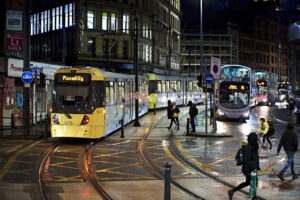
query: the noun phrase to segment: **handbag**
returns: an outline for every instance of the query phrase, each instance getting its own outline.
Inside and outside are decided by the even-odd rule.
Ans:
[[[256,192],[257,180],[257,173],[255,172],[251,172],[251,176],[250,185],[249,194],[251,197],[252,198],[256,196]]]

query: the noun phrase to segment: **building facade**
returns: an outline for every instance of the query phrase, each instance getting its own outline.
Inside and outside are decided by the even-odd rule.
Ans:
[[[278,74],[281,73],[281,79],[286,80],[288,76],[288,55],[287,32],[287,28],[285,25],[281,25],[280,33],[281,47],[281,65],[279,68],[279,52],[278,23],[269,19],[256,16],[254,19],[253,34],[239,33],[239,58],[240,64],[248,66],[256,70],[263,70],[276,73]]]
[[[203,46],[204,70],[210,71],[211,57],[216,57],[221,59],[221,65],[230,64],[238,64],[237,38],[229,34],[209,34],[205,33],[203,36]],[[182,33],[181,49],[182,53],[181,58],[181,66],[182,74],[187,75],[196,76],[200,74],[200,33]]]
[[[297,91],[297,95],[299,95],[300,93],[300,21],[293,23],[289,25],[288,30],[288,35],[289,55],[289,80],[290,81],[294,91]]]
[[[67,1],[55,0],[47,3],[33,0],[35,6],[32,10],[31,21],[31,57],[33,61],[70,65],[87,65],[96,66],[103,69],[111,71],[125,71],[129,72],[133,70],[134,50],[135,26],[135,20],[138,19],[138,32],[139,36],[138,47],[139,72],[156,71],[159,73],[169,73],[173,71],[179,70],[180,48],[180,0],[105,0],[101,1],[89,0],[79,0]]]

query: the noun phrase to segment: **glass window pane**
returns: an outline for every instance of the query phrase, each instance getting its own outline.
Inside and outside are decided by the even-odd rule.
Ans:
[[[108,24],[107,12],[102,12],[102,30],[107,30],[108,29],[108,25],[107,22]]]
[[[56,30],[60,29],[59,28],[59,24],[60,26],[59,21],[59,7],[57,7],[56,10]]]
[[[68,4],[66,5],[65,6],[65,13],[64,11],[65,17],[65,27],[68,27],[69,25],[68,18],[69,20],[69,8]]]
[[[90,29],[94,29],[94,11],[90,10],[89,10],[87,14],[87,28]]]

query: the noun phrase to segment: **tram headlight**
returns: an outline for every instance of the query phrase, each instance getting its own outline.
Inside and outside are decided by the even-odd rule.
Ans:
[[[88,124],[90,119],[89,118],[87,115],[84,115],[83,119],[81,123],[81,125],[87,125]]]
[[[53,125],[54,124],[59,124],[58,118],[56,114],[54,114],[52,118]]]
[[[263,98],[263,102],[266,103],[267,101],[266,97],[264,100]]]

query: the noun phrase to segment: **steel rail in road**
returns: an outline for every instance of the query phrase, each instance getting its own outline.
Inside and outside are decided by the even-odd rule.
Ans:
[[[90,182],[99,195],[105,200],[111,200],[113,199],[97,181],[94,174],[92,174],[92,170],[90,168],[91,164],[92,166],[91,160],[91,156],[96,146],[97,142],[101,141],[98,138],[98,140],[90,142],[87,146],[84,152],[83,156],[81,156],[81,163],[83,170],[83,171],[88,182]],[[88,162],[89,161],[91,162]]]
[[[174,132],[172,131],[170,135],[170,137],[169,144],[171,153],[175,156],[175,158],[194,171],[198,174],[203,174],[217,182],[222,184],[232,189],[236,187],[220,178],[215,176],[208,172],[202,169],[195,164],[191,161],[186,158],[179,150],[176,145],[174,137]],[[239,191],[246,195],[249,195],[249,193],[243,190],[241,190]],[[266,199],[257,195],[256,198],[261,200],[265,200]]]
[[[159,121],[160,121],[167,116],[163,115],[157,122],[153,122],[148,130],[138,142],[137,151],[139,158],[142,158],[142,160],[140,159],[144,166],[149,172],[151,174],[158,178],[163,180],[165,175],[163,170],[162,170],[155,164],[147,153],[146,150],[146,142],[148,137],[153,129],[154,128],[155,128]],[[171,178],[171,183],[179,189],[190,196],[196,199],[204,199],[204,198],[194,193],[181,185],[176,181]]]
[[[62,141],[59,141],[49,147],[46,151],[41,160],[38,170],[38,187],[41,199],[45,200],[49,199],[48,198],[46,190],[46,187],[44,182],[44,178],[43,176],[46,164],[48,160],[56,149],[58,148],[61,142]]]

